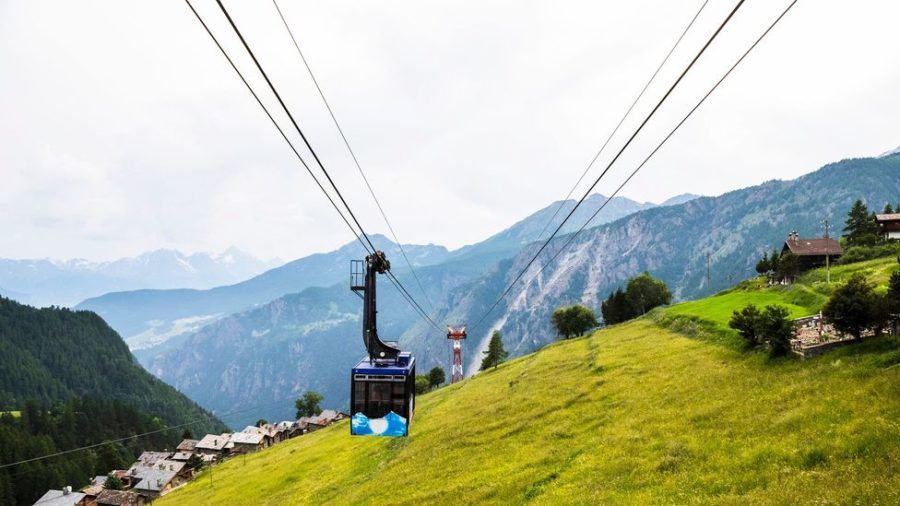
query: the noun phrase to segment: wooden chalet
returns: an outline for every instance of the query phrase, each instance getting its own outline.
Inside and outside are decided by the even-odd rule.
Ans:
[[[900,213],[895,213],[891,214],[876,214],[876,221],[879,227],[879,234],[886,240],[900,240]]]
[[[838,242],[829,237],[808,239],[799,237],[796,231],[789,234],[782,249],[781,254],[783,256],[789,252],[798,258],[799,266],[800,270],[802,271],[825,266],[827,262],[832,263],[843,254],[843,250]]]

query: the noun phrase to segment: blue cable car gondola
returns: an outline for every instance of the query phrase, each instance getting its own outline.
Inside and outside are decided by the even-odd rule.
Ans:
[[[407,436],[415,407],[415,358],[408,352],[401,351],[396,343],[382,341],[377,334],[376,315],[376,274],[385,274],[391,267],[383,252],[377,251],[366,257],[363,271],[363,261],[353,261],[351,265],[351,289],[355,292],[361,292],[364,301],[363,316],[363,338],[368,354],[351,370],[351,435]]]

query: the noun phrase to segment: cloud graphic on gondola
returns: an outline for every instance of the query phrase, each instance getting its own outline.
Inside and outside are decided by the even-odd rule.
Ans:
[[[354,414],[351,420],[351,435],[372,435],[394,437],[403,436],[407,436],[407,420],[403,417],[391,411],[383,418],[370,419],[361,413]]]

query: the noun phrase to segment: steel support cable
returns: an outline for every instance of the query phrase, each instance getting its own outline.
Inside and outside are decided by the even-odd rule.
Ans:
[[[547,229],[556,218],[568,200],[575,191],[584,178],[605,150],[607,146],[618,131],[659,73],[668,61],[685,36],[693,26],[708,3],[709,0],[705,0],[702,4],[691,20],[641,90],[602,145],[598,151],[569,191],[564,199],[560,202],[551,218],[547,221],[537,237],[537,241],[541,239]]]
[[[300,47],[276,0],[272,0],[275,8],[292,41],[294,46],[314,84],[357,169],[364,182],[404,259],[411,271],[420,289],[432,311],[436,311],[434,306],[423,286],[412,264],[407,255],[399,238],[387,216],[366,175],[342,128],[339,123],[333,110]]]
[[[328,192],[310,168],[291,141],[277,122],[249,83],[212,32],[189,0],[184,0],[196,18],[210,37],[256,101],[282,137],[299,160],[307,172],[317,185],[337,212],[356,238],[368,253],[369,249],[365,243]]]
[[[287,116],[314,158],[347,211],[359,230],[362,236],[371,248],[371,253],[377,250],[355,215],[333,180],[322,162],[309,142],[302,130],[278,92],[276,88],[249,45],[225,7],[221,0],[216,0],[216,2],[225,16],[233,30],[238,37],[247,52]],[[395,279],[395,280],[402,288],[402,283]],[[368,252],[370,248],[365,248]],[[414,304],[419,307],[418,303]]]
[[[567,241],[557,251],[524,286],[522,290],[526,290],[537,278],[574,240],[578,234],[588,227],[590,223],[609,202],[612,198],[616,196],[658,151],[694,113],[750,53],[769,33],[795,5],[799,0],[793,0],[731,67],[710,89],[701,99],[651,152],[631,173],[591,216],[577,231],[570,235]]]
[[[326,177],[331,186],[341,201],[364,238],[374,252],[376,248],[366,233],[348,204],[334,182],[327,170],[300,127],[271,80],[245,39],[224,5],[221,0],[215,0],[235,33],[274,95],[290,121]]]
[[[737,4],[679,76],[670,88],[646,117],[598,177],[550,236],[542,244],[539,249],[499,297],[477,322],[473,327],[478,327],[499,304],[526,272],[580,206],[640,132],[676,88],[686,75],[733,17],[746,0],[739,0]]]
[[[376,249],[370,238],[361,225],[347,202],[336,185],[322,162],[311,145],[297,122],[293,116],[259,61],[225,7],[221,0],[216,1],[229,23],[235,33],[250,56],[262,76],[307,147],[331,185],[364,238],[374,252]],[[398,280],[394,278],[395,285],[409,296],[409,293]],[[421,309],[418,303],[413,298],[412,301],[417,308]],[[424,316],[429,320],[432,325],[434,324],[426,314]]]
[[[199,423],[212,421],[211,415],[197,418],[191,421],[176,425],[142,433],[120,438],[102,441],[102,442],[62,451],[42,456],[22,460],[6,464],[0,464],[0,469],[2,469],[74,453],[99,447],[104,445],[122,442],[171,430],[175,430]],[[243,408],[219,415],[216,418],[224,419],[234,415],[268,406],[279,405],[288,401],[292,402],[296,400],[295,398],[288,399],[286,398],[271,402],[258,404],[247,408]]]
[[[440,333],[442,330],[412,296],[399,280],[391,271],[387,271],[388,278],[394,285],[405,299],[410,303],[423,319],[423,320]]]

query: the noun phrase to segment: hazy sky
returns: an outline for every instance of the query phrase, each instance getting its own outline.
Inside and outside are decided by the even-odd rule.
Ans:
[[[235,245],[260,257],[292,258],[346,244],[352,238],[182,1],[0,1],[0,257],[114,258],[161,247],[216,251]],[[391,220],[404,242],[437,243],[453,248],[483,239],[566,193],[702,1],[444,1],[320,2],[281,0],[282,7]],[[790,179],[842,158],[875,155],[900,145],[900,29],[900,3],[893,1],[800,0],[795,9],[622,193],[635,200],[656,202],[683,192],[712,195],[775,178]],[[386,230],[269,1],[225,1],[365,227],[373,233]],[[599,192],[608,194],[780,11],[788,1],[750,0],[601,185]],[[636,113],[646,114],[732,6],[734,1],[711,0],[695,27]],[[213,1],[197,0],[197,5],[244,70],[256,75]],[[624,126],[630,132],[639,117]]]

